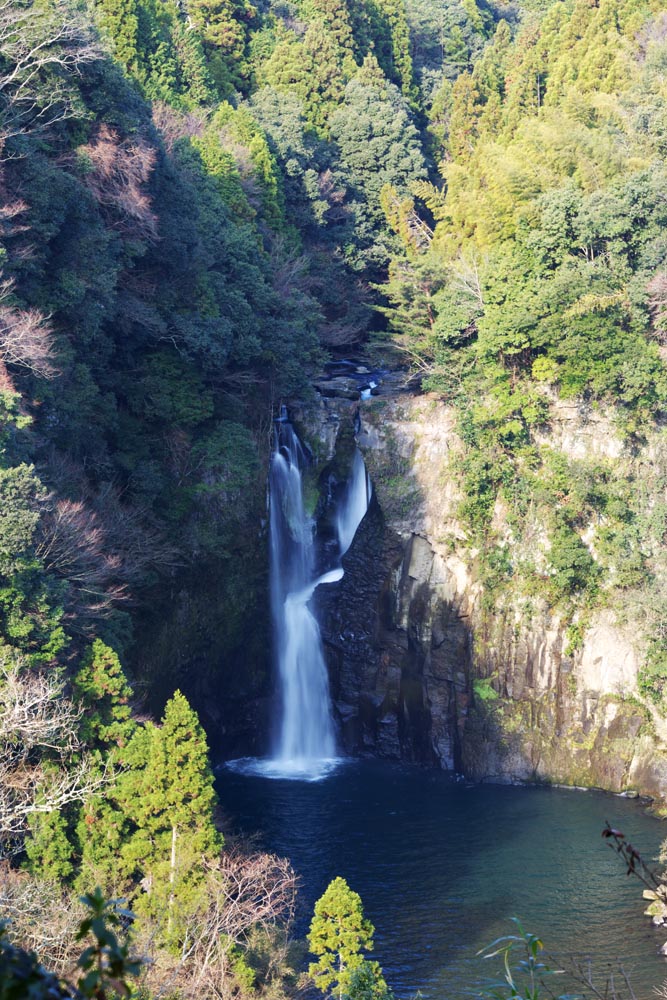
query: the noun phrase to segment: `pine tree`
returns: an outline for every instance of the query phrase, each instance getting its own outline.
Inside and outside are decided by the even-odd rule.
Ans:
[[[73,692],[76,699],[80,701],[85,710],[81,722],[81,735],[86,744],[92,747],[107,747],[112,744],[122,746],[130,737],[135,727],[131,719],[130,700],[133,692],[125,676],[117,654],[97,638],[84,657],[82,664],[73,681]]]
[[[335,990],[340,997],[349,993],[353,973],[367,964],[376,979],[381,979],[381,971],[376,963],[365,963],[362,950],[372,948],[374,927],[363,915],[363,906],[360,896],[350,888],[343,878],[337,877],[329,885],[325,892],[316,903],[308,937],[310,950],[319,960],[309,965],[309,974],[313,977],[316,986],[323,994]]]
[[[138,30],[139,26],[136,0],[98,0],[96,7],[101,26],[113,44],[114,55],[120,64],[129,72],[136,71],[137,65]]]
[[[215,857],[222,845],[222,839],[214,826],[213,814],[217,800],[209,765],[206,738],[197,716],[179,690],[167,704],[161,727],[149,725],[136,732],[125,753],[130,769],[119,776],[116,798],[133,829],[121,846],[121,856],[128,865],[134,867],[136,879],[141,881],[146,892],[133,903],[139,914],[148,914],[161,922],[163,939],[170,944],[178,942],[188,915],[197,906],[202,879],[202,859]]]
[[[66,821],[58,809],[47,813],[34,813],[29,818],[30,835],[25,844],[27,858],[26,867],[31,873],[39,877],[59,881],[68,879],[74,870],[73,861],[73,848],[68,838]]]

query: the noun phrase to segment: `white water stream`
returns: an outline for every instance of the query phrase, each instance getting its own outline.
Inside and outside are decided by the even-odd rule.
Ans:
[[[283,419],[276,422],[276,441],[270,469],[270,559],[271,603],[277,671],[279,684],[279,711],[277,731],[272,756],[266,759],[248,759],[230,763],[235,769],[275,777],[317,780],[331,771],[337,764],[334,728],[327,671],[318,622],[309,605],[317,586],[341,580],[344,571],[340,564],[319,576],[314,571],[313,521],[304,508],[302,474],[307,462],[303,448],[290,423]],[[347,552],[368,506],[371,494],[370,481],[360,452],[356,449],[350,476],[335,516],[340,558]]]

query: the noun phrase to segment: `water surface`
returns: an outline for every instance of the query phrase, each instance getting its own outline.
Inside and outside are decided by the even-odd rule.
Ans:
[[[625,876],[623,865],[600,837],[606,819],[626,833],[647,860],[654,858],[667,827],[645,814],[636,802],[604,794],[554,789],[460,784],[441,772],[373,761],[348,762],[321,782],[282,781],[219,770],[218,787],[231,828],[259,835],[262,847],[289,857],[301,880],[301,905],[296,932],[305,936],[314,903],[334,876],[342,875],[362,897],[366,913],[376,927],[375,954],[398,997],[408,998],[420,989],[424,997],[447,1000],[470,997],[493,970],[475,954],[496,937],[514,930],[509,918],[519,916],[527,929],[539,934],[563,965],[590,957],[600,981],[622,964],[632,981],[638,1000],[654,1000],[653,988],[667,978],[667,961],[656,954],[667,933],[654,929],[643,915],[642,885]]]

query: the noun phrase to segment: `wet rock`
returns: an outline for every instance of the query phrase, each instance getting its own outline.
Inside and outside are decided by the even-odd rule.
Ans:
[[[341,733],[348,751],[373,750],[376,754],[454,768],[459,761],[460,713],[468,706],[459,689],[464,686],[470,649],[467,629],[455,606],[430,590],[434,555],[427,541],[414,535],[405,540],[389,529],[377,502],[374,498],[343,563],[346,572],[342,580],[317,596],[321,626],[335,699],[347,707],[340,715]],[[348,708],[355,705],[356,717]]]
[[[360,391],[356,379],[341,376],[333,378],[321,380],[315,383],[315,388],[319,391],[321,395],[327,398],[338,398],[350,400],[360,400]]]

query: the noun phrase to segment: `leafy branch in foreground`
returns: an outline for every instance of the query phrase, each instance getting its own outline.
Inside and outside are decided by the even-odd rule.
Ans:
[[[662,885],[655,873],[647,866],[640,854],[627,839],[621,831],[611,827],[608,820],[602,833],[609,847],[621,856],[627,867],[626,875],[635,875],[649,890],[654,891]]]
[[[91,893],[81,897],[81,902],[88,908],[89,914],[81,921],[75,940],[80,941],[92,934],[94,941],[80,955],[76,964],[82,972],[76,987],[44,968],[35,954],[15,946],[8,940],[8,922],[0,922],[0,1000],[56,1000],[61,997],[76,1000],[106,1000],[111,997],[127,998],[131,995],[130,978],[138,975],[142,965],[141,961],[131,957],[129,936],[121,944],[114,928],[122,928],[123,920],[131,921],[134,915],[119,908],[118,901],[107,901],[98,887]]]
[[[503,980],[492,985],[489,989],[484,991],[482,995],[500,1000],[508,998],[520,997],[526,1000],[538,1000],[546,976],[563,974],[562,970],[554,970],[544,962],[542,957],[544,948],[543,943],[539,937],[525,930],[517,918],[511,918],[517,929],[517,934],[501,936],[477,953],[485,959],[492,959],[502,955],[503,969]],[[563,994],[557,1000],[567,1000],[573,995]],[[518,949],[522,956],[513,964]]]
[[[80,941],[92,933],[95,942],[82,952],[77,963],[84,973],[78,981],[78,989],[84,996],[104,1000],[107,989],[122,997],[130,997],[128,978],[140,974],[141,962],[130,957],[129,940],[121,944],[112,928],[121,926],[121,917],[132,921],[133,915],[128,911],[118,909],[118,901],[107,901],[98,887],[93,893],[84,895],[81,900],[90,910],[89,916],[82,921],[76,939]]]
[[[481,991],[480,995],[491,1000],[539,1000],[545,996],[553,1000],[638,1000],[625,971],[621,966],[612,971],[606,970],[600,975],[600,970],[596,970],[591,960],[572,959],[567,969],[556,968],[546,962],[553,960],[547,954],[540,938],[524,929],[518,919],[512,918],[517,928],[517,934],[501,936],[477,954],[486,959],[492,959],[502,955],[504,977]],[[563,976],[575,987],[574,991],[556,993],[549,987],[548,978],[556,975]]]
[[[601,1000],[636,1000],[636,995],[625,971],[620,967],[597,982],[592,961],[573,960],[569,970],[555,969],[546,963],[543,943],[540,938],[524,929],[518,919],[513,918],[518,933],[498,938],[478,953],[485,959],[503,958],[503,978],[482,991],[482,996],[501,1000],[520,998],[524,1000],[537,1000],[545,994],[557,1000],[582,1000],[585,996]],[[602,834],[609,847],[622,858],[626,866],[626,874],[635,876],[656,898],[657,890],[665,887],[658,877],[644,861],[639,851],[632,845],[623,832],[615,828],[607,821]],[[556,998],[545,982],[546,976],[565,975],[576,984],[577,992],[560,994]],[[667,988],[664,984],[655,991],[659,996],[667,997]]]

